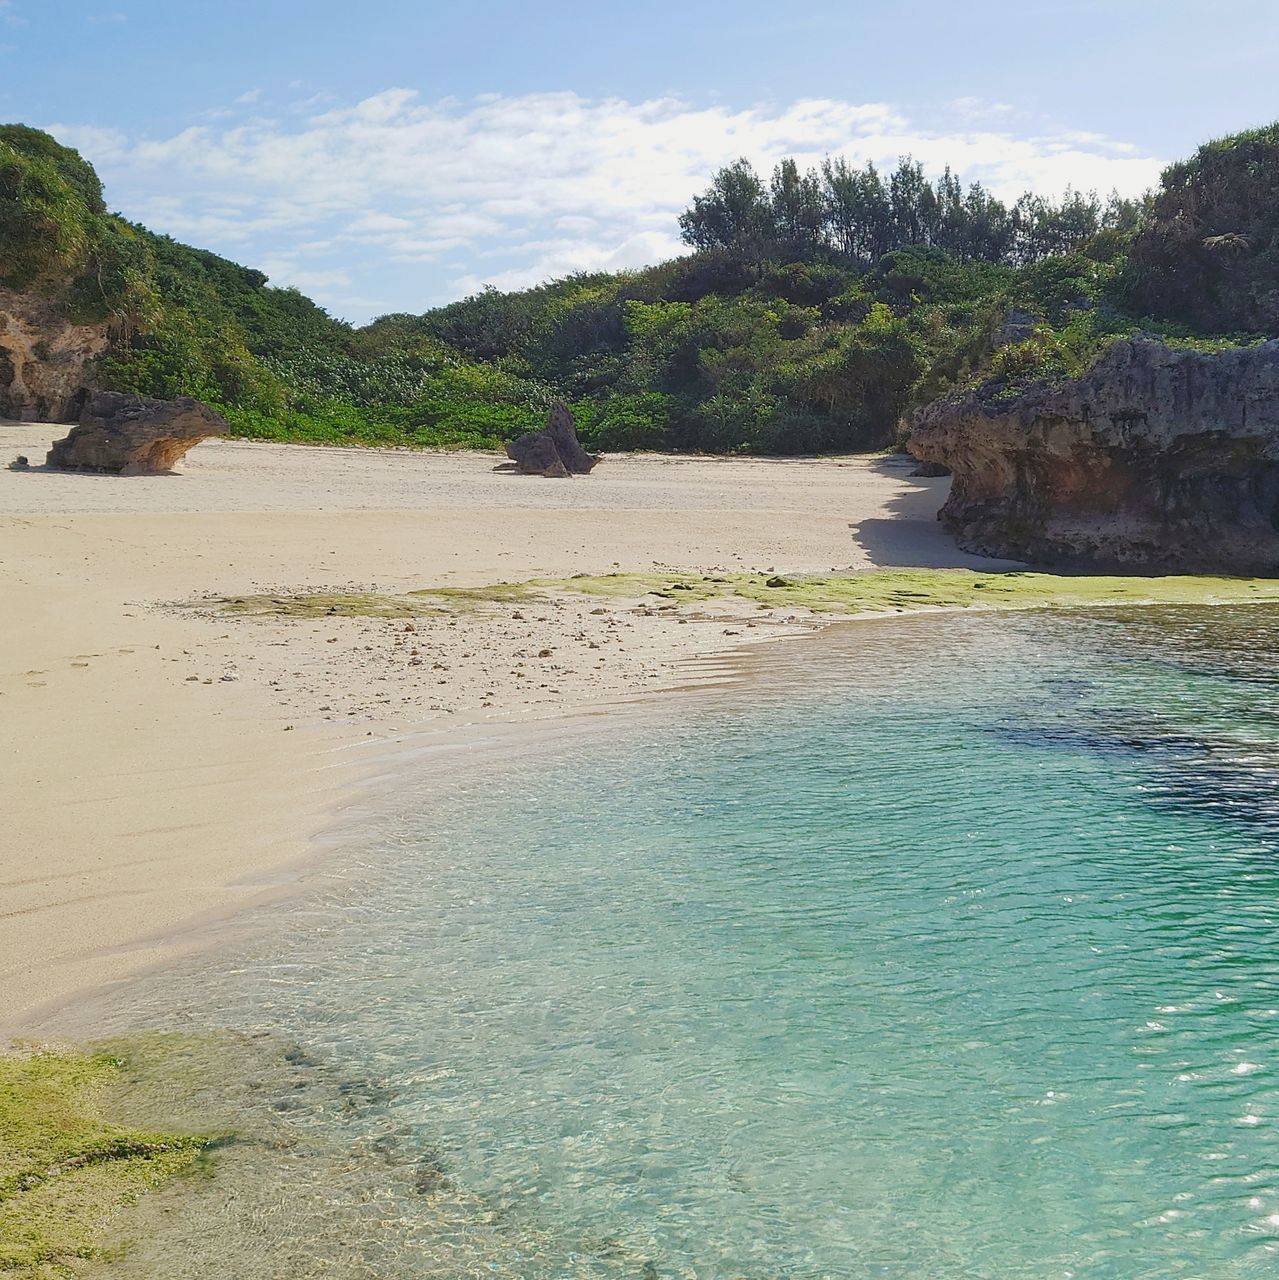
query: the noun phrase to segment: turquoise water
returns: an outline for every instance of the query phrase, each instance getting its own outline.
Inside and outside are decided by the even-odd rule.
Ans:
[[[277,917],[254,941],[119,996],[112,1016],[122,1025],[167,1021],[280,1029],[323,1057],[377,1074],[387,1092],[359,1117],[314,1119],[364,1131],[443,1176],[381,1193],[373,1217],[346,1178],[325,1211],[351,1225],[314,1274],[813,1278],[1224,1278],[1279,1275],[1279,672],[1279,611],[1258,608],[923,618],[843,628],[818,641],[770,648],[746,687],[683,698],[672,713],[621,713],[527,752],[489,753],[442,780],[424,756],[350,856],[360,873]],[[272,1226],[307,1254],[308,1216],[280,1194]],[[206,1227],[210,1258],[235,1250],[225,1213]]]

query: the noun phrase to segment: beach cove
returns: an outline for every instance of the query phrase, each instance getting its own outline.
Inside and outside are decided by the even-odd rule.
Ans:
[[[803,982],[825,987],[847,962],[839,948],[773,990],[767,936],[828,918],[845,873],[822,862],[842,846],[851,803],[875,849],[937,842],[942,875],[969,875],[954,825],[1018,811],[978,788],[948,816],[894,835],[893,825],[930,812],[910,778],[944,787],[967,722],[994,717],[968,749],[997,789],[1007,756],[980,763],[991,732],[1013,753],[1062,733],[997,727],[1037,698],[1003,681],[1019,669],[1077,740],[1077,695],[1055,676],[1116,641],[1142,664],[1168,644],[1193,656],[1198,616],[1215,599],[1219,644],[1268,620],[1273,584],[1243,580],[1066,578],[1004,572],[954,549],[933,520],[946,483],[913,478],[900,457],[765,461],[616,457],[573,487],[495,473],[490,457],[223,444],[193,453],[183,474],[149,480],[3,472],[6,570],[20,606],[4,633],[8,806],[21,836],[6,861],[5,1022],[27,1045],[101,1043],[106,1057],[47,1060],[51,1076],[109,1098],[147,1159],[130,1173],[140,1189],[213,1158],[217,1175],[201,1193],[180,1177],[110,1227],[128,1243],[122,1277],[198,1256],[214,1235],[239,1253],[267,1205],[281,1237],[255,1259],[265,1276],[301,1238],[332,1266],[427,1267],[426,1274],[689,1274],[809,1274],[843,1274],[845,1252],[869,1250],[890,1268],[924,1255],[945,1275],[949,1254],[921,1235],[897,1261],[888,1204],[862,1190],[853,1237],[818,1228],[849,1169],[824,1155],[805,1173],[784,1154],[807,1122],[825,1128],[854,1098],[831,1096],[771,1129],[777,1099],[756,1098],[758,1138],[728,1139],[721,1122],[759,1086],[723,1060],[713,1095],[678,1094],[694,1022],[709,1018],[748,1064],[767,1036],[782,1075],[817,1070],[846,1010],[835,987],[810,1036],[777,1038]],[[797,840],[815,869],[784,872],[801,914],[759,917],[760,941],[732,958],[756,906],[715,866],[719,841],[779,849],[741,868],[769,901],[780,848]],[[366,1024],[339,1014],[328,974],[354,948],[381,952],[360,1007],[424,1010]],[[854,1059],[891,1041],[926,1065],[963,1025],[915,1037],[907,1007],[847,1042]],[[592,792],[612,796],[599,839],[638,841],[630,870],[599,864],[583,806]],[[844,798],[821,779],[865,732],[881,763]],[[422,912],[443,946],[422,975],[396,958]],[[595,893],[639,946],[613,974],[605,916],[590,924]],[[1096,624],[993,614],[1057,603],[1103,607]],[[612,994],[629,973],[642,1022],[666,1031],[623,1036]],[[1094,750],[1109,759],[1116,671],[1103,667],[1088,686],[1106,690]],[[884,1176],[906,1199],[938,1193],[886,1151]],[[684,1137],[709,1124],[700,1142],[736,1147],[706,1168],[686,1164]],[[776,1158],[787,1201],[764,1200],[749,1166]],[[547,1143],[583,1124],[564,1170],[544,1176]],[[981,1251],[981,1216],[1006,1210],[961,1194],[951,1211],[976,1215],[969,1251]],[[1072,805],[1092,766],[1070,759],[1056,804]],[[955,1087],[978,1130],[988,1126],[976,1077]],[[930,771],[901,773],[905,741],[939,753]],[[919,920],[876,941],[868,920],[856,936],[893,954]],[[473,1001],[497,1001],[469,1062]],[[669,986],[681,964],[707,971],[702,994]],[[1008,833],[971,874],[1021,856]],[[680,1179],[713,1179],[676,1196],[658,1174],[669,1160]],[[869,897],[910,891],[884,863]],[[934,610],[817,633],[834,619]],[[983,972],[959,930],[956,975]],[[1017,1275],[1029,1221],[999,1265]],[[729,930],[712,952],[687,953],[705,930]],[[894,1085],[869,1122],[895,1125]],[[332,1239],[316,1236],[320,1200],[333,1205]],[[733,1206],[776,1221],[758,1238]],[[25,426],[14,437],[34,453],[48,429]],[[944,998],[944,971],[925,982],[924,1001]],[[1103,1202],[1093,1220],[1122,1220],[1123,1204]],[[909,673],[938,662],[942,686]],[[54,857],[33,876],[29,849]],[[496,1014],[528,1005],[533,1023]],[[411,1086],[421,1053],[436,1064]],[[1243,1117],[1265,1115],[1252,1092]],[[656,891],[655,915],[634,915]]]
[[[990,563],[958,552],[934,523],[939,482],[910,479],[907,458],[774,461],[618,457],[569,487],[495,473],[490,456],[215,443],[194,452],[178,476],[133,479],[0,471],[3,567],[9,600],[0,629],[4,741],[3,804],[11,826],[2,870],[6,902],[0,1023],[18,1030],[27,1011],[139,971],[191,939],[191,922],[218,918],[275,891],[307,853],[309,837],[332,820],[363,764],[415,726],[558,714],[685,682],[688,658],[722,655],[794,625],[779,620],[672,625],[663,615],[598,614],[599,601],[533,611],[498,635],[484,615],[451,615],[435,624],[346,618],[331,628],[167,607],[216,596],[355,590],[392,593],[585,573],[813,571],[892,564],[983,567]],[[5,451],[40,456],[56,428],[5,427]]]

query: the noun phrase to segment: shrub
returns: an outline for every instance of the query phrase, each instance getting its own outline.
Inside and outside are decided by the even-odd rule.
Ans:
[[[1203,332],[1254,332],[1279,336],[1279,127],[1279,123],[1206,143],[1194,156],[1165,170],[1146,225],[1134,238],[1127,267],[1120,282],[1120,298],[1132,310],[1187,324]]]
[[[573,410],[579,435],[586,447],[608,451],[654,450],[669,447],[669,426],[679,412],[672,398],[660,393],[649,392],[632,395],[612,395],[600,400],[585,400],[574,404]]]

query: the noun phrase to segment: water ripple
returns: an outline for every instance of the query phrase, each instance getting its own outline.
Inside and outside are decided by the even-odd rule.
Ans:
[[[176,1001],[240,1026],[279,1025],[336,1060],[377,1064],[396,1086],[379,1114],[408,1150],[436,1152],[467,1199],[448,1212],[387,1193],[377,1275],[1048,1280],[1235,1280],[1279,1273],[1279,677],[1272,668],[1279,612],[1261,608],[915,619],[853,628],[772,653],[766,683],[686,701],[676,719],[634,720],[443,787],[424,779],[369,836],[370,876],[301,906],[232,964],[196,967],[119,1002],[120,1020],[162,1019]],[[321,1261],[327,1275],[362,1274],[356,1244]],[[358,1208],[336,1195],[328,1208],[362,1240]],[[280,1212],[273,1228],[305,1242],[307,1217]]]

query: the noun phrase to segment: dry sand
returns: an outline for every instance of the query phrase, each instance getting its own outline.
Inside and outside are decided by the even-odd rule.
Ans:
[[[872,458],[763,461],[637,456],[609,457],[591,477],[556,482],[495,472],[493,455],[331,449],[213,442],[191,452],[177,476],[128,478],[0,470],[0,813],[0,1027],[20,1028],[38,1007],[150,966],[193,937],[195,920],[226,915],[267,893],[341,807],[369,749],[418,727],[564,713],[716,673],[732,649],[795,625],[717,619],[683,624],[666,614],[561,601],[414,621],[340,618],[308,621],[235,617],[171,606],[211,595],[354,588],[386,592],[618,570],[826,570],[879,565],[988,566],[955,550],[934,521],[947,482],[910,479],[907,460]],[[20,453],[41,460],[58,427],[0,425],[0,462]]]

